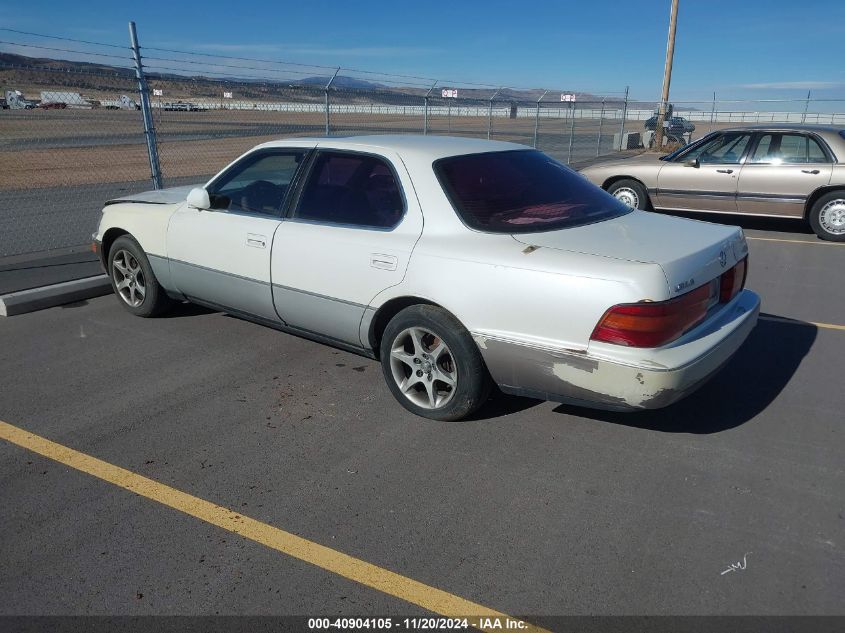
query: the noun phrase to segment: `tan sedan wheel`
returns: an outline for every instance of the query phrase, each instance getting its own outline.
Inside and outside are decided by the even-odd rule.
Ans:
[[[608,187],[607,191],[625,205],[635,209],[646,210],[650,208],[650,202],[647,191],[643,185],[638,181],[630,179],[623,179],[613,183]]]
[[[819,238],[830,241],[845,242],[845,191],[834,191],[820,197],[814,204],[809,215],[810,225]]]

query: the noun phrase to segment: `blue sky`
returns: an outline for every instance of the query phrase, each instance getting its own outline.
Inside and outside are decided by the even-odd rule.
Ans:
[[[524,2],[491,0],[419,0],[412,2],[297,0],[203,1],[50,0],[0,1],[0,27],[120,44],[127,43],[127,21],[136,20],[142,46],[341,66],[452,80],[616,94],[630,84],[633,97],[655,100],[660,93],[670,0]],[[845,65],[841,48],[845,37],[845,0],[681,0],[672,88],[672,100],[711,99],[713,90],[722,98],[802,98],[810,88],[815,97],[845,98]],[[0,31],[0,40],[72,47],[26,36]],[[0,49],[47,57],[72,57],[66,54],[0,45]]]

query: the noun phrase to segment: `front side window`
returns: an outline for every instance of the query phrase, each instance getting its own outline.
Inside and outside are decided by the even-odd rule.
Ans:
[[[739,132],[732,132],[718,135],[711,140],[691,149],[680,156],[680,160],[686,161],[698,159],[701,163],[738,164],[751,138],[751,133]]]
[[[228,170],[220,179],[210,185],[209,192],[212,208],[237,212],[277,215],[281,213],[287,191],[304,156],[305,151],[288,151],[284,152],[260,153],[248,156]]]
[[[483,231],[498,233],[522,233],[554,230],[587,224],[621,216],[633,210],[584,178],[541,152],[534,150],[511,151],[475,154],[447,158],[434,162],[435,173],[457,213],[469,227]]]
[[[381,228],[392,228],[398,224],[404,212],[404,199],[398,182],[389,166],[382,159],[370,155],[340,152],[321,152],[315,160],[300,198],[295,217],[300,219],[337,224]]]
[[[765,164],[800,164],[829,162],[823,150],[816,140],[803,134],[776,133],[767,133],[762,135],[750,159],[752,163]]]

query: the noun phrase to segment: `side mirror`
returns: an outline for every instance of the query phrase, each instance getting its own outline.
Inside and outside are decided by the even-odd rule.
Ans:
[[[208,192],[203,188],[195,188],[190,191],[187,198],[187,202],[190,207],[203,210],[206,210],[211,208],[210,198]]]
[[[699,168],[700,166],[700,162],[699,158],[695,158],[687,161],[685,161],[684,165],[690,167]]]

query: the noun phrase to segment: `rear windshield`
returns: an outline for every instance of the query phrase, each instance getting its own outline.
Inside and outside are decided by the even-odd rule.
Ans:
[[[434,165],[435,172],[457,213],[468,227],[487,232],[502,233],[522,233],[548,231],[592,223],[624,215],[632,210],[578,174],[539,151],[533,150],[517,150],[511,151],[475,154],[447,158],[436,161]]]

